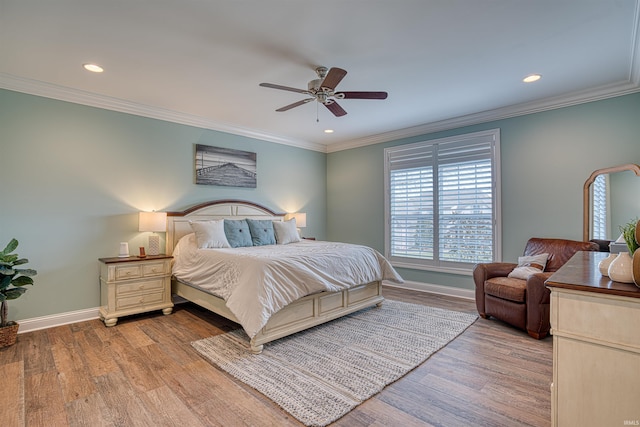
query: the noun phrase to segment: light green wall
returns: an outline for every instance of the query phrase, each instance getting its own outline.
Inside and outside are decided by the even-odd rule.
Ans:
[[[209,130],[78,105],[0,89],[0,244],[2,248],[14,236],[20,241],[17,253],[30,259],[29,267],[37,269],[36,283],[24,296],[10,303],[10,319],[18,320],[90,308],[99,307],[98,257],[117,256],[119,242],[128,241],[132,253],[137,253],[137,247],[146,245],[148,233],[137,232],[137,212],[141,210],[179,210],[207,200],[232,198],[253,201],[280,212],[298,211],[307,212],[307,226],[304,235],[326,237],[326,154]],[[257,152],[257,189],[250,189],[195,185],[193,175],[193,160],[195,143]]]
[[[132,250],[146,243],[146,234],[137,232],[138,210],[177,210],[212,199],[233,198],[254,201],[280,211],[307,211],[308,224],[304,235],[369,245],[383,252],[384,244],[383,148],[390,146],[500,127],[502,149],[503,249],[505,260],[515,261],[530,236],[582,239],[582,185],[593,170],[625,163],[640,163],[640,94],[632,95],[334,153],[325,154],[239,136],[32,96],[0,89],[0,180],[2,187],[0,206],[0,246],[14,236],[20,240],[19,254],[30,259],[28,266],[39,270],[35,285],[24,297],[11,302],[10,318],[19,320],[99,306],[97,258],[117,255],[119,241],[128,241]],[[195,143],[257,152],[258,166],[258,189],[249,189],[194,185],[193,152]],[[406,280],[472,289],[471,277],[402,269],[398,270]]]
[[[582,190],[584,182],[593,170],[628,163],[640,163],[640,93],[625,96],[421,136],[328,154],[327,167],[327,221],[329,239],[369,245],[384,253],[384,168],[383,149],[387,147],[483,130],[499,128],[501,132],[501,147],[503,260],[516,261],[529,237],[555,237],[582,240]],[[404,280],[473,289],[472,277],[407,269],[398,269]],[[635,195],[636,208],[640,216],[640,197]]]

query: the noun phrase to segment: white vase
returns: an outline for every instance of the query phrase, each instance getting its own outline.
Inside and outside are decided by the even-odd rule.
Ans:
[[[631,257],[627,251],[622,251],[618,255],[611,263],[608,270],[608,274],[611,280],[618,282],[627,283],[633,283],[633,261]]]
[[[617,256],[619,254],[611,253],[610,253],[608,257],[600,261],[598,267],[601,274],[608,277],[608,271],[609,267],[612,262]]]

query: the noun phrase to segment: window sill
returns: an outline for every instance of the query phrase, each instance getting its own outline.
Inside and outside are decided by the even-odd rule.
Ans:
[[[456,267],[447,267],[427,265],[411,263],[401,262],[397,262],[391,261],[393,267],[427,271],[468,276],[473,276],[473,265],[468,268]]]

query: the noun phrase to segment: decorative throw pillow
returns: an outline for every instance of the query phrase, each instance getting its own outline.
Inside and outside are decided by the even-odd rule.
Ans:
[[[549,254],[547,253],[537,255],[529,256],[523,256],[518,258],[518,266],[510,273],[509,273],[508,277],[513,278],[517,278],[526,280],[530,275],[543,272],[547,262]]]
[[[277,243],[282,245],[301,241],[299,234],[297,230],[295,218],[290,219],[292,220],[284,221],[273,221],[273,226]]]
[[[232,248],[241,247],[253,246],[250,232],[248,224],[246,220],[232,220],[224,219],[224,232],[229,243]]]
[[[189,221],[190,224],[195,234],[197,244],[199,249],[210,248],[229,248],[230,246],[225,235],[223,220],[211,220],[209,221]]]
[[[269,220],[255,220],[248,218],[246,220],[248,224],[251,236],[252,242],[254,246],[268,245],[272,245],[276,244],[276,240],[273,225],[273,221]]]

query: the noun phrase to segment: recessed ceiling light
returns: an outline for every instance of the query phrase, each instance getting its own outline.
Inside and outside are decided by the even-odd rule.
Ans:
[[[532,74],[530,75],[529,75],[524,78],[523,77],[523,82],[528,83],[534,82],[539,80],[541,77],[541,75],[539,74]]]
[[[325,129],[324,132],[325,133],[329,134],[334,133],[334,130],[332,129]]]
[[[83,66],[86,70],[97,73],[100,73],[104,71],[103,68],[98,65],[89,63],[85,63],[87,64],[83,64]]]

